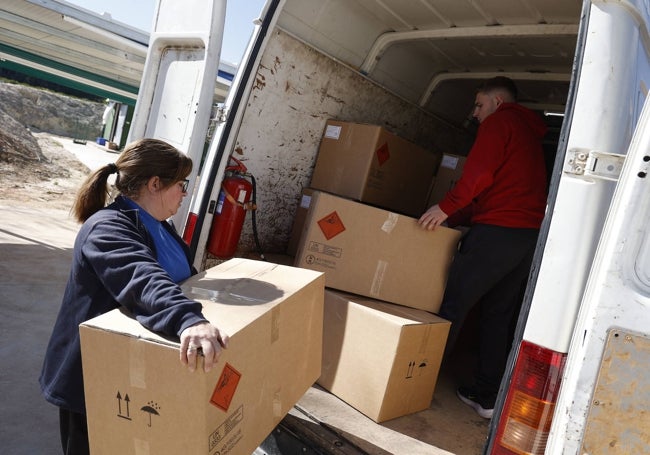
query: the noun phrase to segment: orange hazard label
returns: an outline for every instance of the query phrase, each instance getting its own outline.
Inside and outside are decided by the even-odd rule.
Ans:
[[[211,403],[222,410],[227,411],[229,407],[241,377],[241,374],[228,363],[226,363],[216,385],[210,400]]]
[[[376,153],[378,160],[380,166],[384,164],[390,157],[390,155],[387,142],[385,143],[379,147],[376,151]]]
[[[327,215],[317,222],[326,239],[329,240],[344,231],[345,231],[345,227],[342,222],[338,214],[334,211]]]

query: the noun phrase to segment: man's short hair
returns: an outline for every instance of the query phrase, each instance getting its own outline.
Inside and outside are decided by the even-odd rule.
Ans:
[[[499,76],[492,78],[485,81],[478,87],[477,92],[480,93],[491,93],[495,91],[504,91],[512,97],[513,101],[517,101],[517,88],[513,80],[507,77],[503,76]]]

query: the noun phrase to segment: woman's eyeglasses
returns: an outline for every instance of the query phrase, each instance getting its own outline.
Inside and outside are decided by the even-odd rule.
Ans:
[[[186,193],[188,191],[189,183],[189,179],[185,179],[181,182],[182,184],[181,189],[182,187],[182,192]]]

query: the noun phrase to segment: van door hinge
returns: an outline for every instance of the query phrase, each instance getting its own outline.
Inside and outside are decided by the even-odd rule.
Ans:
[[[213,104],[212,108],[211,115],[209,122],[207,136],[207,140],[211,140],[218,126],[226,121],[228,111],[226,106],[222,104]]]
[[[219,123],[223,123],[226,121],[228,110],[227,106],[223,105],[217,105],[213,111],[213,116],[212,120],[219,124]]]
[[[564,172],[569,174],[580,175],[616,181],[620,174],[625,159],[625,155],[595,151],[582,148],[574,148],[567,151],[567,160],[565,161]]]

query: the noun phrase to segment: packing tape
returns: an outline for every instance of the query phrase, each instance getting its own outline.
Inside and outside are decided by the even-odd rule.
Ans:
[[[133,387],[146,388],[146,376],[145,353],[145,343],[141,340],[137,338],[131,338],[129,345],[129,373],[130,385]]]
[[[137,439],[139,438],[134,438],[133,443],[134,441],[134,454],[137,455],[150,455],[150,451],[149,442],[145,440]]]
[[[384,279],[386,271],[388,267],[388,261],[378,260],[377,265],[371,286],[369,293],[373,296],[379,296]]]
[[[271,344],[275,343],[280,337],[280,305],[274,307],[271,311]]]
[[[389,234],[393,231],[396,226],[400,216],[394,213],[390,212],[387,218],[384,222],[381,228],[381,230]]]
[[[281,394],[279,391],[274,393],[274,395],[272,407],[274,417],[281,419],[284,417],[284,413],[282,411],[282,403]]]
[[[425,330],[421,339],[421,342],[418,351],[419,354],[423,354],[427,352],[427,349],[429,344],[429,340],[431,335],[432,327],[431,325],[427,325]]]

